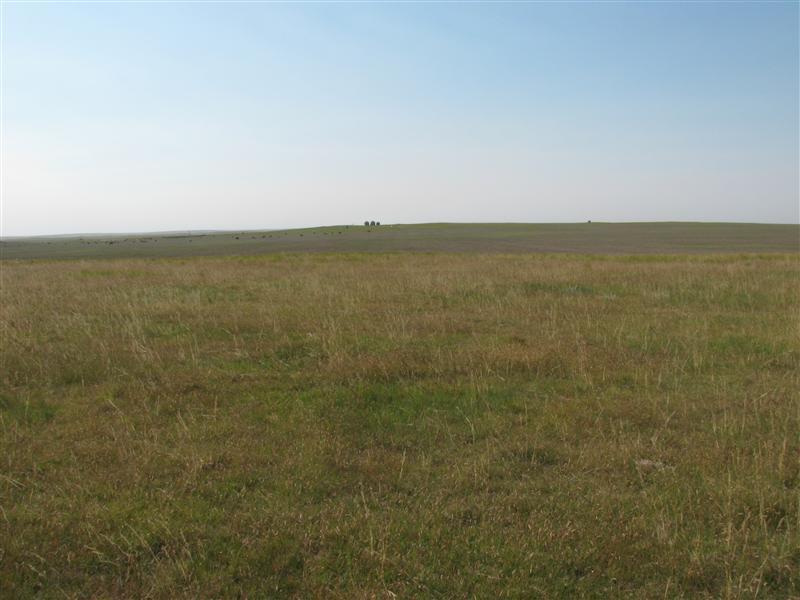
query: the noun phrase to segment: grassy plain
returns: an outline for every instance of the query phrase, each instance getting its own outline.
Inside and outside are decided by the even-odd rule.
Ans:
[[[797,254],[662,256],[599,256],[523,254],[305,254],[240,257],[2,262],[2,373],[0,407],[0,597],[209,597],[450,598],[483,597],[800,598],[800,271]]]
[[[634,253],[727,253],[800,252],[800,226],[788,224],[695,223],[680,222],[640,223],[595,223],[558,224],[494,223],[439,223],[369,227],[350,225],[274,231],[193,232],[135,235],[98,235],[25,238],[7,238],[0,241],[0,259],[170,257],[228,255],[248,255],[284,252],[449,252],[517,253],[521,252],[629,254]]]

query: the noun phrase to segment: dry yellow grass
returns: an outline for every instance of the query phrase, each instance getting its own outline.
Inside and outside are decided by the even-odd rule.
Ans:
[[[2,263],[2,388],[0,398],[0,595],[8,597],[567,597],[783,597],[800,595],[800,356],[797,255],[598,257],[535,255],[319,255],[224,258]]]

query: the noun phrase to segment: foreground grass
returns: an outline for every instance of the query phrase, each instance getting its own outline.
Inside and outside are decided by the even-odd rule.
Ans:
[[[783,597],[800,595],[800,357],[797,256],[597,257],[524,255],[305,255],[238,258],[7,263],[2,265],[2,387],[0,394],[0,596],[5,597],[608,597]]]

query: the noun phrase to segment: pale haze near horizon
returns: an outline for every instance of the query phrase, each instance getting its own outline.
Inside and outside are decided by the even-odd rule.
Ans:
[[[272,228],[352,223],[374,218],[383,222],[717,221],[798,223],[798,3],[762,4],[224,4],[4,4],[3,9],[2,236],[97,232]]]

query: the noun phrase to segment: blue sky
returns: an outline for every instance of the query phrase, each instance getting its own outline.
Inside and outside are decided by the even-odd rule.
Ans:
[[[362,222],[491,221],[678,220],[798,222],[798,3],[794,3],[244,4],[223,3],[5,4],[3,8],[3,235],[89,232],[261,228]]]

